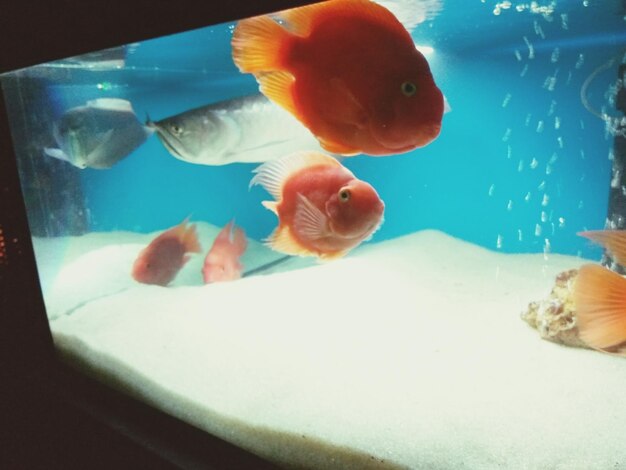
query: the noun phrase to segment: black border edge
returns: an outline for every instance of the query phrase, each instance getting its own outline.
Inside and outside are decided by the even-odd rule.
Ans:
[[[246,451],[108,387],[66,366],[56,357],[42,295],[12,141],[5,97],[0,92],[0,224],[7,254],[0,259],[0,466],[7,468],[274,468],[274,466]],[[78,0],[53,0],[46,2],[13,1],[2,6],[0,17],[0,74],[30,66],[80,54],[311,3],[311,0],[232,0],[228,2],[143,0],[113,0],[100,4]]]

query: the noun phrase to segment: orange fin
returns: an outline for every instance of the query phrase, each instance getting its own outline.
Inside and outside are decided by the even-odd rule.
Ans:
[[[273,201],[262,201],[262,205],[275,214],[278,215],[277,204],[277,202]]]
[[[276,251],[291,255],[304,256],[315,256],[315,253],[303,247],[295,240],[291,234],[289,227],[284,226],[276,229],[268,238],[264,240],[265,244]]]
[[[585,237],[603,246],[615,260],[619,264],[626,267],[626,230],[598,230],[596,231],[589,231],[579,232],[578,235]]]
[[[254,73],[281,69],[281,50],[285,42],[289,40],[291,34],[268,16],[258,16],[239,21],[235,28],[231,42],[233,62],[243,72]]]
[[[345,256],[349,251],[350,250],[346,250],[342,251],[338,251],[330,253],[324,253],[320,255],[319,256],[320,259],[324,261],[331,261]]]
[[[362,18],[372,20],[388,28],[404,28],[396,17],[388,10],[384,7],[375,3],[370,0],[333,0],[295,8],[279,13],[279,17],[283,19],[288,23],[289,29],[299,36],[308,36],[313,28],[329,16],[334,16],[338,15],[350,18]]]
[[[626,279],[616,273],[598,265],[587,264],[580,268],[574,287],[573,295],[575,304],[577,324],[581,339],[591,347],[602,350],[618,346],[626,341]]]
[[[276,72],[261,73],[256,75],[257,80],[260,86],[260,91],[271,100],[285,109],[298,119],[300,117],[294,102],[292,92],[293,88],[294,78],[290,73],[278,71]]]
[[[331,153],[337,154],[343,156],[352,156],[360,154],[361,152],[360,150],[353,148],[318,137],[317,138],[321,147],[325,150]]]

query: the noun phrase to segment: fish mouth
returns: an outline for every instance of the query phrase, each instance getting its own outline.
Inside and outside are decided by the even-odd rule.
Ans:
[[[159,139],[168,151],[174,156],[179,159],[184,160],[184,157],[178,149],[182,144],[178,139],[162,129],[158,124],[149,120],[146,122],[146,126],[156,131],[157,135]]]

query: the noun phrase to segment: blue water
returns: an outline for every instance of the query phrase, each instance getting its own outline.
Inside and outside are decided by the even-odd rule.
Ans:
[[[550,252],[598,257],[601,252],[576,235],[579,230],[604,228],[611,175],[613,137],[603,121],[586,110],[580,99],[581,86],[594,70],[626,49],[626,24],[620,1],[539,1],[538,6],[556,6],[550,15],[529,12],[528,3],[519,2],[495,15],[496,2],[476,0],[445,1],[439,14],[419,25],[412,34],[417,44],[431,46],[435,51],[427,56],[435,79],[453,109],[444,116],[441,135],[428,146],[403,155],[388,157],[353,157],[342,161],[360,178],[373,184],[386,204],[385,223],[371,241],[381,241],[423,229],[437,229],[476,244],[504,252]],[[276,225],[276,217],[259,204],[270,197],[259,187],[247,190],[254,163],[214,167],[194,165],[174,159],[153,135],[139,149],[109,170],[79,170],[91,231],[129,230],[147,232],[169,228],[188,216],[222,226],[234,217],[251,238],[264,239]],[[125,69],[108,72],[75,71],[71,81],[48,81],[48,95],[56,114],[95,98],[112,97],[129,99],[141,120],[148,114],[155,121],[198,106],[258,91],[254,78],[239,73],[231,60],[230,41],[232,24],[225,24],[143,42],[130,47]],[[617,115],[607,93],[616,81],[617,64],[598,75],[589,88],[589,101],[598,109]]]

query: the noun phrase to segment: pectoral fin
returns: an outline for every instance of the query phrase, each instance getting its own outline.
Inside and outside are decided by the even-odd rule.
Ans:
[[[300,235],[309,239],[314,240],[322,238],[329,235],[328,226],[328,217],[307,198],[301,194],[297,194],[298,201],[294,219],[294,227]]]

